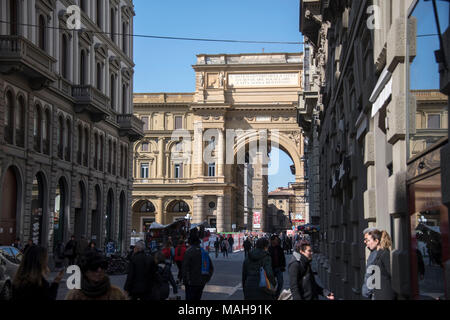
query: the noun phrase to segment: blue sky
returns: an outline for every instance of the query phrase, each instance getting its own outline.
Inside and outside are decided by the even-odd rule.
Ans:
[[[134,21],[134,33],[148,35],[239,40],[297,42],[302,41],[302,36],[299,30],[299,0],[228,0],[224,1],[212,0],[134,0],[136,15]],[[193,92],[195,88],[195,80],[192,65],[196,63],[196,55],[202,53],[214,54],[219,53],[240,53],[267,52],[298,52],[303,51],[302,45],[237,44],[226,43],[182,41],[153,39],[134,37],[134,60],[136,65],[134,79],[134,92]],[[289,168],[293,161],[281,150],[280,153],[278,174],[269,176],[269,192],[280,186],[286,186],[295,180]],[[273,163],[277,159],[271,159]]]

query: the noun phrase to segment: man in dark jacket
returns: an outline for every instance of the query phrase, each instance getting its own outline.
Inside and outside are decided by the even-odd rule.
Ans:
[[[191,230],[188,241],[190,246],[185,253],[182,270],[183,272],[183,282],[185,286],[186,298],[187,301],[200,301],[205,285],[212,277],[214,270],[213,263],[208,254],[206,254],[207,258],[209,261],[209,270],[203,270],[202,263],[207,264],[207,261],[202,261],[202,250],[200,247],[201,242],[196,228]]]
[[[75,236],[72,235],[71,238],[72,239],[68,241],[64,249],[64,255],[68,260],[68,265],[70,266],[75,264],[75,262],[77,255],[77,241],[75,240]]]
[[[232,235],[228,238],[229,246],[229,250],[232,255],[233,252],[233,248],[234,240]]]
[[[318,300],[319,294],[330,300],[334,300],[334,294],[321,287],[316,283],[314,274],[311,268],[312,252],[311,245],[306,242],[300,242],[296,244],[293,255],[289,263],[288,267],[290,282],[290,286],[293,300]]]
[[[134,252],[129,265],[129,269],[124,289],[133,300],[159,300],[159,292],[155,292],[155,290],[158,286],[156,276],[157,267],[152,256],[147,256],[145,253],[145,243],[142,241],[138,241],[134,248]]]
[[[249,238],[250,237],[247,237],[243,244],[245,253],[245,257],[248,257],[249,252],[250,253],[252,246],[252,244]]]
[[[256,248],[249,253],[248,257],[244,260],[242,274],[242,283],[244,294],[244,300],[275,300],[274,293],[272,293],[259,286],[260,280],[260,268],[263,267],[269,281],[273,288],[276,282],[272,268],[272,263],[270,255],[268,251],[269,241],[265,238],[261,238],[256,243]]]
[[[281,292],[283,288],[284,281],[283,274],[286,270],[286,262],[284,252],[280,245],[280,238],[275,235],[271,237],[271,245],[269,248],[269,252],[271,257],[272,263],[272,267],[274,275],[277,280],[276,297],[278,297]]]

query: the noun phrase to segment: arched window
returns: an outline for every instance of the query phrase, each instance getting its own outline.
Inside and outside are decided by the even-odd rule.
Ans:
[[[102,89],[102,67],[100,63],[97,63],[97,89],[101,91]]]
[[[58,156],[62,161],[64,158],[64,142],[66,139],[66,134],[67,134],[65,129],[64,120],[62,116],[60,116],[58,122],[58,127],[59,131],[58,138]]]
[[[103,0],[97,0],[96,7],[96,22],[100,29],[102,28],[102,20],[101,18],[102,8],[101,1]]]
[[[78,127],[78,143],[77,160],[78,164],[82,164],[83,139],[83,129],[81,124],[79,124]]]
[[[152,202],[148,201],[147,201],[141,206],[140,211],[141,212],[150,213],[154,213],[156,210]]]
[[[85,145],[84,143],[85,150],[83,160],[84,166],[88,167],[89,165],[88,161],[89,149],[89,133],[88,128],[85,128]]]
[[[124,22],[123,21],[122,28],[122,49],[125,54],[129,53],[128,52],[127,41],[127,24]]]
[[[94,143],[95,147],[94,158],[94,162],[93,166],[96,170],[97,169],[98,163],[98,148],[99,146],[98,141],[98,137],[97,133],[94,133]]]
[[[68,79],[68,59],[69,61],[68,52],[68,40],[66,35],[64,34],[63,33],[62,40],[62,46],[61,65],[61,72],[62,76],[66,79]]]
[[[15,117],[15,132],[16,136],[15,137],[16,145],[23,148],[24,146],[25,132],[25,102],[23,97],[19,96],[18,100],[18,104],[15,109],[16,112]]]
[[[112,164],[112,142],[110,139],[108,142],[108,162],[107,166],[108,170],[107,169],[108,173],[110,173],[112,172],[111,168]]]
[[[113,42],[115,42],[115,9],[113,8],[111,8],[110,17],[110,36]]]
[[[122,114],[126,114],[127,112],[127,87],[124,83],[122,89]]]
[[[45,51],[46,49],[46,23],[45,19],[43,15],[40,15],[39,18],[39,22],[38,26],[39,26],[38,31],[39,35],[38,33],[39,48],[40,48]]]
[[[116,142],[113,142],[113,149],[112,166],[112,174],[115,175],[116,175],[116,163],[117,151],[117,147]]]
[[[18,10],[17,1],[15,0],[11,0],[9,1],[10,9],[10,22],[11,20],[10,29],[10,34],[13,35],[17,35],[18,33]]]
[[[46,110],[44,114],[43,126],[42,130],[43,142],[43,153],[47,155],[50,155],[50,111],[48,110]]]
[[[80,85],[85,85],[86,81],[86,55],[84,50],[81,51],[80,60]]]
[[[186,212],[186,213],[190,211],[190,209],[187,203],[183,201],[176,201],[178,202],[174,203],[170,211],[171,212]]]
[[[6,98],[5,119],[5,141],[10,144],[13,144],[14,119],[14,105],[13,96],[12,94],[9,90],[6,94]]]
[[[70,119],[67,119],[66,125],[66,129],[65,152],[65,160],[67,161],[71,161],[71,139],[72,135],[71,128],[71,123]]]
[[[40,107],[37,104],[35,108],[34,128],[34,150],[37,152],[41,152],[41,138],[42,132],[41,128],[42,120],[42,115]]]
[[[114,74],[111,74],[110,89],[111,109],[115,110],[115,78]]]
[[[103,136],[101,136],[99,137],[100,141],[100,145],[99,156],[100,161],[99,170],[102,171],[103,171],[103,162],[104,146],[104,140]]]

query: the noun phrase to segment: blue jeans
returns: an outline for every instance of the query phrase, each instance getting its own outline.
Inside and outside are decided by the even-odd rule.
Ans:
[[[276,294],[276,299],[279,296],[283,288],[284,282],[283,273],[281,270],[281,268],[274,268],[274,275],[277,281]]]

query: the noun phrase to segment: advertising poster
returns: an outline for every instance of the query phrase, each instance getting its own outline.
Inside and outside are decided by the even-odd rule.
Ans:
[[[253,229],[257,229],[261,228],[261,213],[259,212],[254,212],[253,215]]]

